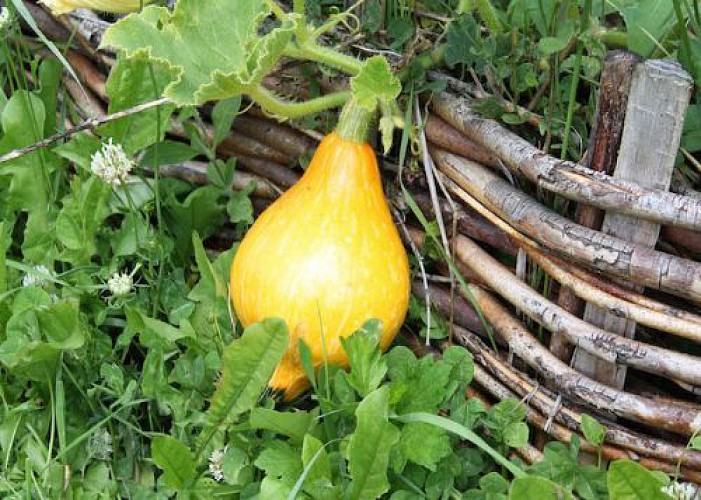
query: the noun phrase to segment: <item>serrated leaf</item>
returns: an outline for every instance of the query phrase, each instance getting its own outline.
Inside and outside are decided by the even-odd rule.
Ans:
[[[438,464],[442,459],[450,455],[452,451],[448,435],[443,429],[423,423],[412,423],[404,426],[401,432],[400,445],[403,454],[407,459],[432,471],[435,471]]]
[[[380,321],[374,319],[365,322],[363,326],[349,337],[341,339],[342,346],[348,357],[350,368],[350,373],[347,379],[350,384],[362,398],[376,389],[382,381],[387,371],[387,367],[379,348],[382,327]]]
[[[351,88],[354,97],[360,106],[370,110],[375,110],[379,103],[384,102],[388,103],[395,100],[399,95],[401,91],[401,85],[398,79],[392,72],[388,62],[383,56],[373,56],[365,61],[359,73],[351,79]]]
[[[225,348],[222,360],[222,374],[221,379],[212,399],[210,407],[206,414],[207,424],[202,434],[207,442],[217,429],[222,429],[233,423],[238,415],[253,408],[272,375],[288,344],[288,331],[284,321],[277,319],[267,319],[247,327],[242,336]]]
[[[153,439],[151,447],[151,457],[155,464],[164,471],[163,480],[166,486],[171,489],[180,489],[190,485],[196,474],[195,462],[191,452],[185,445],[176,439],[170,436],[158,436]]]
[[[303,467],[299,449],[294,448],[284,441],[270,441],[255,461],[254,465],[265,472],[267,476],[280,479],[286,483],[292,485],[297,477],[301,474]]]
[[[356,429],[349,442],[347,451],[350,474],[352,480],[347,497],[353,500],[358,499],[372,499],[377,498],[388,490],[387,472],[390,450],[399,441],[399,432],[395,426],[389,423],[387,414],[389,406],[389,386],[383,386],[368,395],[358,406],[356,411],[357,423]]]
[[[209,100],[226,99],[242,93],[248,86],[257,85],[282,54],[292,35],[293,27],[288,25],[273,30],[265,36],[258,36],[258,26],[269,11],[262,0],[233,1],[221,0],[202,1],[198,0],[178,0],[171,15],[167,8],[151,6],[144,9],[141,13],[128,16],[108,29],[102,41],[102,46],[112,46],[132,54],[143,51],[153,59],[166,63],[177,73],[177,77],[165,88],[164,95],[178,104],[201,104]]]

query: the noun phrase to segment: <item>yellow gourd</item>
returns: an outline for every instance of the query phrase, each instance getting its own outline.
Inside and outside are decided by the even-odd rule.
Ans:
[[[56,15],[63,14],[81,8],[85,8],[103,12],[125,13],[132,12],[139,10],[141,6],[149,3],[153,0],[40,0],[45,5]]]
[[[408,307],[410,283],[408,260],[384,197],[375,154],[368,144],[344,138],[334,131],[323,139],[303,177],[260,216],[242,241],[235,255],[231,270],[231,295],[236,314],[244,327],[268,317],[280,317],[286,321],[290,331],[290,344],[270,382],[272,389],[284,391],[284,400],[290,400],[307,388],[308,382],[299,362],[298,339],[302,338],[310,346],[315,367],[321,366],[325,359],[330,363],[347,366],[347,359],[339,339],[351,335],[369,318],[382,320],[381,347],[387,349],[402,324]]]

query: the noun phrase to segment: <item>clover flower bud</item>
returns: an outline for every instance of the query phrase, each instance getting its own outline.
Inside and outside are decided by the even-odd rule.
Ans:
[[[131,293],[133,286],[133,277],[126,273],[114,273],[112,277],[108,280],[107,287],[111,294],[115,297],[123,297]]]
[[[126,183],[128,176],[134,165],[133,161],[129,159],[120,144],[113,144],[111,137],[107,143],[103,143],[101,150],[97,152],[92,156],[91,165],[91,172],[107,183],[116,186]]]

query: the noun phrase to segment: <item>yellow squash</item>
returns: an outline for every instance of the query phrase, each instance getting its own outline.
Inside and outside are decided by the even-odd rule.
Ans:
[[[125,13],[132,12],[139,10],[141,6],[149,3],[153,0],[40,0],[45,5],[56,15],[63,14],[81,8],[85,8],[103,12]]]
[[[303,177],[260,216],[245,237],[235,255],[231,271],[231,295],[238,318],[246,326],[268,317],[280,317],[286,321],[290,331],[290,344],[270,383],[272,389],[283,390],[285,400],[290,400],[306,389],[308,383],[299,362],[298,339],[302,338],[311,348],[315,367],[322,365],[325,359],[330,363],[347,366],[347,359],[339,339],[351,335],[369,318],[378,318],[383,324],[381,345],[384,350],[390,344],[404,320],[408,305],[410,283],[407,257],[384,197],[375,154],[370,146],[342,138],[334,132],[324,138]]]

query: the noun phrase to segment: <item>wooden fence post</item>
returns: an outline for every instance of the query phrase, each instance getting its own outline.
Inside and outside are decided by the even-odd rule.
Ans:
[[[669,189],[670,182],[677,153],[685,116],[693,85],[692,79],[677,62],[668,60],[649,60],[636,66],[631,84],[622,139],[615,170],[614,177],[635,182],[646,188]],[[639,244],[654,247],[659,235],[660,225],[613,213],[607,211],[602,226],[602,232]],[[599,360],[581,349],[576,349],[572,362],[577,371],[619,390],[625,385],[626,367]],[[635,334],[635,324],[590,304],[586,305],[584,320],[608,331],[632,338]],[[649,262],[650,269],[657,267],[657,262]],[[659,274],[665,273],[663,269],[658,269]]]

